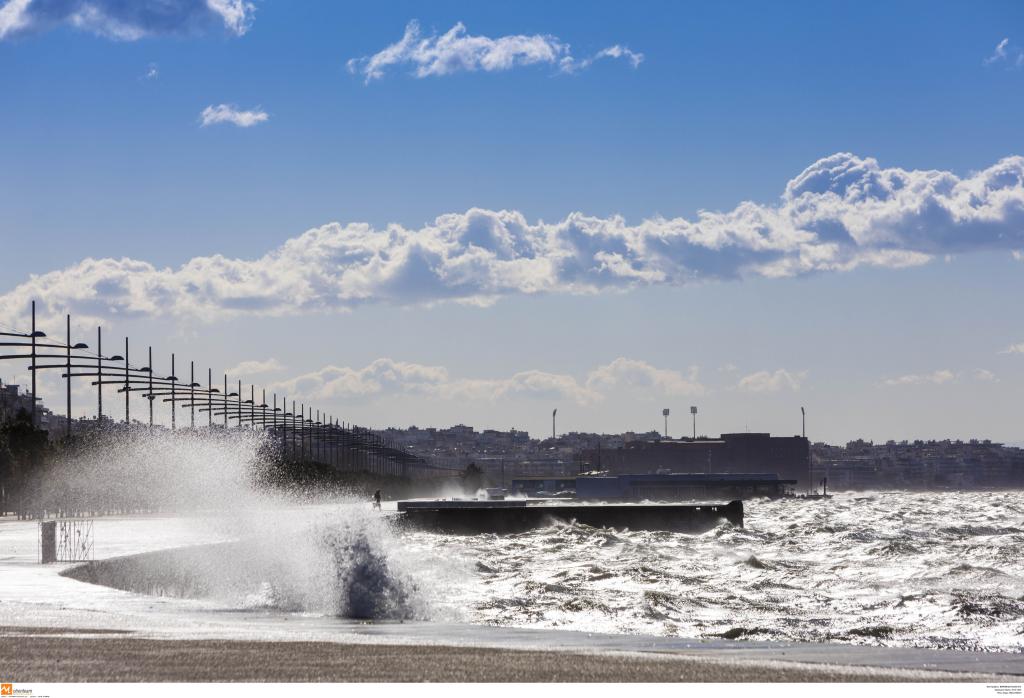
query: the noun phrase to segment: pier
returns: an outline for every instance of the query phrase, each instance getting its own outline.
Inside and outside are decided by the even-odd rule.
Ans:
[[[417,528],[444,533],[515,533],[551,524],[556,521],[573,522],[596,527],[628,528],[635,530],[659,530],[694,533],[709,530],[724,520],[735,526],[743,527],[743,502],[738,500],[723,504],[607,504],[591,505],[563,500],[465,500],[413,501],[397,502],[401,522]]]

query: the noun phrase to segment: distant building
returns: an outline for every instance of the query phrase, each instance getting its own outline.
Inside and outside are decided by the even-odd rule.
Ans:
[[[4,383],[0,380],[0,423],[14,419],[22,409],[31,416],[32,412],[33,395],[29,392],[21,392],[18,384]],[[51,429],[53,416],[49,409],[45,408],[40,401],[36,404],[35,421],[35,427],[47,430]]]
[[[736,474],[755,473],[774,474],[783,479],[796,481],[797,488],[806,488],[810,481],[810,452],[809,441],[802,437],[773,437],[767,433],[721,434],[719,439],[686,439],[632,440],[615,449],[593,448],[585,450],[581,455],[584,466],[590,470],[606,471],[610,474],[678,473]]]

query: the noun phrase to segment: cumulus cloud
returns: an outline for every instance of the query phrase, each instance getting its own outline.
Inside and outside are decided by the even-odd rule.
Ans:
[[[643,361],[620,357],[609,364],[598,368],[589,374],[586,384],[588,388],[597,391],[612,389],[623,386],[653,395],[680,396],[704,395],[704,388],[697,380],[697,368],[692,366],[686,376],[679,371],[657,368]]]
[[[759,393],[778,392],[786,390],[793,391],[798,391],[806,375],[806,371],[796,372],[791,372],[784,369],[778,369],[773,372],[764,370],[742,377],[736,385],[736,389],[747,392]]]
[[[363,223],[332,223],[314,228],[254,260],[203,255],[172,269],[129,258],[86,259],[67,268],[30,278],[0,297],[0,321],[22,325],[30,299],[41,301],[43,314],[67,311],[92,318],[116,314],[213,318],[348,310],[365,304],[426,305],[447,301],[484,305],[513,294],[587,294],[640,287],[846,271],[863,265],[896,268],[927,263],[931,258],[982,250],[1012,251],[1024,248],[1024,158],[1015,155],[963,178],[947,171],[883,168],[873,159],[841,153],[817,161],[789,182],[779,200],[770,204],[744,202],[728,212],[701,211],[694,219],[657,217],[631,224],[619,216],[600,218],[574,212],[557,222],[529,222],[521,212],[477,209],[443,215],[417,229],[394,224],[379,228]]]
[[[208,106],[200,113],[200,122],[202,127],[224,123],[229,123],[242,128],[247,128],[268,120],[269,115],[258,107],[253,110],[240,110],[233,105],[221,104],[216,106]]]
[[[4,5],[0,6],[0,41],[10,34],[12,34],[27,28],[31,22],[28,11],[31,0],[8,0]]]
[[[45,31],[64,24],[106,38],[124,41],[133,41],[152,36],[189,34],[202,31],[214,25],[222,25],[231,35],[242,36],[250,28],[255,9],[253,4],[244,0],[140,0],[132,3],[119,0],[8,0],[0,8],[0,40],[12,35],[32,31]]]
[[[380,358],[361,368],[330,366],[269,386],[279,394],[309,400],[366,399],[381,395],[410,394],[424,395],[439,399],[467,401],[496,401],[516,397],[522,397],[552,401],[568,401],[580,405],[599,403],[615,392],[626,391],[664,397],[704,394],[704,388],[696,380],[696,369],[690,369],[688,378],[675,370],[658,368],[642,361],[619,357],[608,364],[594,368],[582,381],[571,375],[535,370],[522,371],[507,377],[489,378],[452,377],[445,367],[398,361],[388,358]]]
[[[999,352],[1001,354],[1024,354],[1024,342],[1020,343],[1011,345],[1004,349]]]
[[[226,371],[227,375],[232,375],[236,376],[240,375],[245,376],[280,371],[286,368],[277,359],[271,358],[264,361],[256,360],[252,360],[244,361]]]
[[[551,35],[510,35],[493,38],[468,34],[465,25],[459,22],[444,34],[423,36],[418,22],[414,20],[409,22],[401,39],[373,55],[350,59],[346,64],[351,73],[364,75],[366,83],[383,77],[389,68],[403,65],[411,67],[416,77],[441,76],[459,72],[483,72],[505,71],[516,67],[543,64],[558,66],[562,72],[573,72],[587,68],[596,61],[605,58],[626,58],[635,69],[643,59],[643,55],[618,45],[611,46],[584,60],[575,59],[568,44]]]
[[[897,386],[929,384],[941,385],[953,381],[956,377],[954,373],[947,369],[941,369],[930,373],[924,374],[910,374],[894,378],[885,379],[884,384],[887,386]]]

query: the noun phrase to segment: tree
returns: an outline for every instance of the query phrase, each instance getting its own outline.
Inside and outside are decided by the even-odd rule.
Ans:
[[[483,487],[483,470],[474,463],[470,463],[461,476],[464,490],[468,492],[474,493]]]
[[[3,479],[4,494],[9,507],[24,515],[31,496],[29,489],[32,478],[40,473],[48,445],[46,431],[35,428],[28,412],[22,407],[15,417],[0,428],[0,442],[4,446],[0,450],[8,453],[6,464],[4,464],[4,455],[0,451],[0,475]]]

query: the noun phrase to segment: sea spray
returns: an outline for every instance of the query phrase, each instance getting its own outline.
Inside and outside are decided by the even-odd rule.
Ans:
[[[361,619],[458,619],[458,609],[446,601],[443,587],[455,576],[470,575],[470,562],[459,565],[429,549],[409,547],[381,513],[359,498],[306,490],[300,493],[264,486],[266,471],[274,465],[265,435],[255,430],[170,431],[135,428],[115,432],[85,443],[52,464],[38,489],[51,495],[48,508],[71,512],[121,512],[158,511],[195,529],[189,539],[204,539],[221,543],[99,562],[71,576],[141,593],[204,599],[229,608],[253,608]]]

